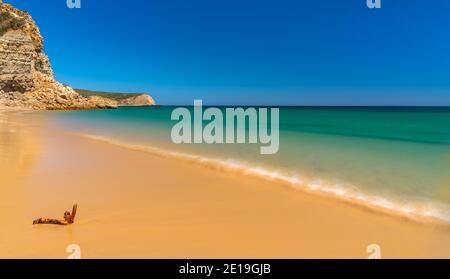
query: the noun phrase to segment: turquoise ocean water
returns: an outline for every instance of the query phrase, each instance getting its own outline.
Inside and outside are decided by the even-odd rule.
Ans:
[[[259,155],[260,144],[194,145],[175,145],[170,137],[172,127],[176,122],[170,120],[173,107],[152,107],[130,108],[125,107],[115,110],[75,111],[51,113],[58,117],[52,117],[60,127],[99,140],[147,152],[163,153],[240,172],[286,183],[296,188],[328,195],[354,203],[415,218],[430,218],[450,222],[450,108],[304,108],[288,107],[280,108],[280,149],[276,155]]]

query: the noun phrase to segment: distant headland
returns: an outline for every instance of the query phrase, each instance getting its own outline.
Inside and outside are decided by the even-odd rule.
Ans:
[[[122,105],[135,106],[146,106],[155,104],[153,98],[146,94],[121,94],[115,95],[107,93],[82,90],[75,90],[70,87],[60,83],[55,80],[49,59],[43,50],[44,46],[43,40],[38,27],[30,15],[26,12],[16,9],[11,5],[0,2],[0,107],[41,110],[93,109],[104,108],[115,108]]]

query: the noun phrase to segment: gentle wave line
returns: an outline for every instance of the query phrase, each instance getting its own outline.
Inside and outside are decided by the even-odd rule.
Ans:
[[[93,135],[82,135],[85,137],[93,140],[136,151],[145,152],[162,157],[178,159],[199,164],[213,169],[225,171],[235,172],[271,181],[279,182],[297,189],[312,193],[333,197],[351,204],[376,211],[409,219],[414,221],[439,223],[448,226],[450,225],[450,207],[441,204],[431,203],[403,203],[385,197],[363,193],[356,187],[352,185],[341,183],[331,183],[318,179],[309,179],[296,175],[289,175],[279,171],[258,167],[231,159],[223,160],[185,153],[171,151],[155,147],[128,143],[101,136]]]

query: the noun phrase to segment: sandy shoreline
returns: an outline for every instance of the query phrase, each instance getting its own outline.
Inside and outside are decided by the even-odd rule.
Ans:
[[[368,258],[367,247],[371,244],[379,244],[382,258],[450,258],[450,230],[429,224],[421,224],[366,210],[334,200],[307,194],[265,181],[233,173],[220,172],[203,166],[126,149],[74,135],[69,135],[48,127],[43,119],[24,122],[23,117],[8,113],[0,113],[0,172],[2,180],[0,191],[0,258],[67,258],[66,247],[71,244],[80,245],[83,258],[348,258]],[[79,218],[74,226],[67,227],[31,226],[32,220],[38,217],[59,217],[77,201],[79,205]]]

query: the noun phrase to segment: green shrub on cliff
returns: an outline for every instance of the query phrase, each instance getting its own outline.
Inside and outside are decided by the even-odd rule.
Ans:
[[[87,97],[96,96],[114,100],[116,101],[120,101],[128,98],[135,97],[139,95],[146,94],[144,93],[121,93],[101,92],[94,91],[79,89],[74,89],[75,91],[84,97],[89,98]]]

